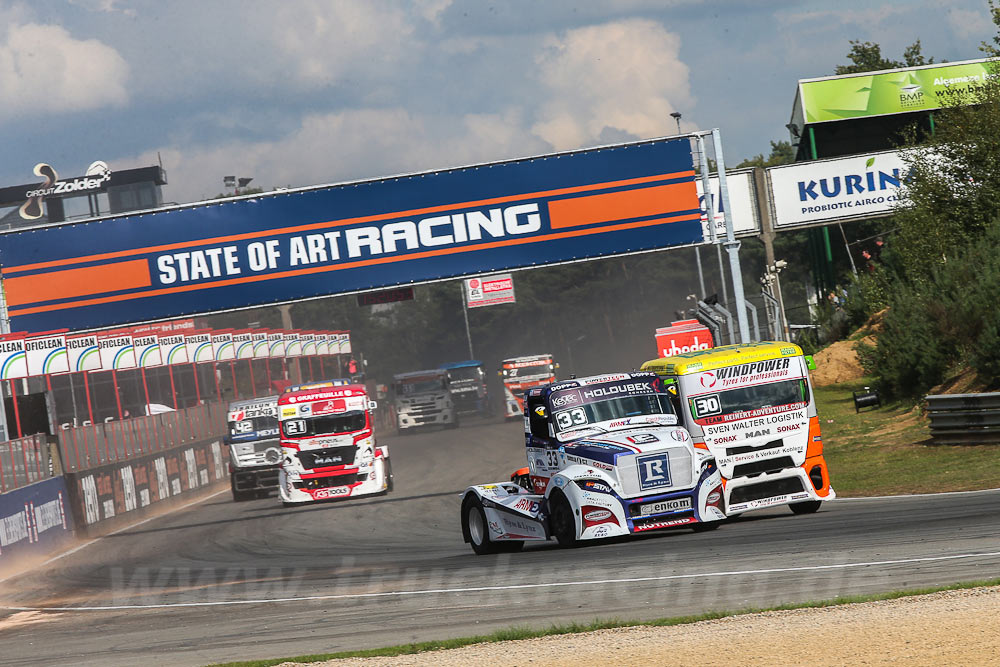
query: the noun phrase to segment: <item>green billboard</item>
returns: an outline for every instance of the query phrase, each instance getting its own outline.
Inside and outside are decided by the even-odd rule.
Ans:
[[[801,110],[806,124],[901,113],[930,110],[967,103],[984,84],[998,76],[1000,63],[984,59],[856,75],[800,81]]]

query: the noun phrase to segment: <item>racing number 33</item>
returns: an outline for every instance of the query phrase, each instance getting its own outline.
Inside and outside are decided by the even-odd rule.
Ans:
[[[588,420],[585,411],[581,408],[575,408],[570,410],[560,412],[555,414],[555,417],[560,430],[564,430],[573,426],[588,424]]]

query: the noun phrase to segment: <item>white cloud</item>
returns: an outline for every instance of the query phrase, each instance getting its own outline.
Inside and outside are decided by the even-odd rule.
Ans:
[[[255,142],[235,142],[214,146],[170,146],[153,149],[131,159],[116,158],[112,163],[120,168],[155,164],[159,155],[167,171],[169,183],[165,192],[165,200],[181,202],[200,200],[223,191],[222,177],[227,174],[254,178],[253,185],[266,189],[289,186],[296,187],[377,177],[465,165],[544,152],[547,147],[523,129],[516,109],[498,114],[474,114],[444,121],[435,117],[417,116],[402,108],[382,109],[365,108],[338,113],[315,114],[305,117],[295,132],[274,140]]]
[[[572,30],[548,39],[543,50],[536,58],[544,96],[532,130],[558,150],[575,148],[598,142],[603,135],[624,133],[642,138],[672,133],[674,121],[668,115],[679,108],[689,107],[693,102],[690,89],[689,68],[679,58],[680,38],[658,23],[646,20],[628,20]]]
[[[123,106],[128,100],[126,83],[130,71],[125,60],[112,48],[96,40],[78,40],[62,27],[30,23],[9,26],[6,40],[0,47],[0,117],[59,114],[93,110],[111,106]]]

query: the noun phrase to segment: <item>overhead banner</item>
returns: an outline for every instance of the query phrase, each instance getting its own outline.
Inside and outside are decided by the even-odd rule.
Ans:
[[[57,329],[69,322],[80,328],[95,328],[391,287],[399,285],[693,244],[702,240],[689,137],[652,140],[376,180],[310,188],[164,209],[155,212],[56,225],[0,235],[0,258],[12,329],[32,332]]]
[[[858,218],[875,217],[890,214],[899,202],[901,189],[909,169],[903,161],[900,152],[889,151],[768,168],[767,173],[770,184],[775,228],[783,228]]]
[[[269,346],[268,333],[263,331],[255,331],[251,333],[251,338],[253,346],[253,358],[267,358],[270,356],[269,351]]]
[[[233,334],[230,332],[213,332],[211,335],[212,345],[215,361],[223,361],[235,359],[235,348],[233,340]]]
[[[25,340],[25,346],[28,374],[32,376],[68,372],[70,368],[65,335],[52,335],[41,337],[30,337]]]
[[[98,370],[102,368],[98,342],[96,334],[86,335],[68,335],[66,338],[69,367],[70,372],[78,372]]]
[[[159,337],[153,333],[136,335],[133,330],[133,337],[135,353],[139,367],[143,368],[159,366],[163,364],[163,357]]]
[[[103,370],[118,370],[136,368],[137,364],[134,349],[134,342],[131,334],[118,332],[104,335],[98,335],[98,343]]]
[[[161,354],[166,364],[172,365],[189,363],[187,352],[187,343],[185,334],[168,334],[158,336],[161,347]]]
[[[758,235],[761,231],[751,170],[739,172],[727,172],[727,187],[731,206],[734,231],[736,236]],[[726,238],[726,229],[723,201],[719,195],[719,177],[711,176],[709,185],[712,195],[716,238]],[[711,238],[701,178],[696,183],[700,207],[702,212],[701,219],[704,239],[707,243]]]
[[[0,379],[13,379],[27,377],[28,371],[24,338],[5,337],[0,340]]]
[[[237,359],[250,359],[254,357],[253,348],[252,333],[249,331],[235,331],[232,336],[234,347],[235,345],[235,355]]]
[[[972,102],[977,94],[983,91],[987,83],[996,78],[995,67],[986,59],[939,64],[867,74],[862,74],[800,81],[796,116],[804,117],[806,124],[929,110]]]
[[[464,281],[467,305],[470,308],[516,302],[513,281],[511,274],[500,274],[493,276],[471,278]]]
[[[188,362],[193,363],[202,363],[214,361],[214,353],[211,340],[211,334],[208,332],[195,332],[197,333],[185,334]]]

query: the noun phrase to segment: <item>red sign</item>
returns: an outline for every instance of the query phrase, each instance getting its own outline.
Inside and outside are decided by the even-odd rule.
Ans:
[[[381,304],[413,300],[414,298],[414,291],[412,287],[401,287],[395,289],[363,293],[357,295],[357,302],[359,306],[371,306]]]
[[[672,326],[656,329],[656,340],[659,357],[664,357],[712,348],[713,342],[710,330],[695,319],[672,322]]]

